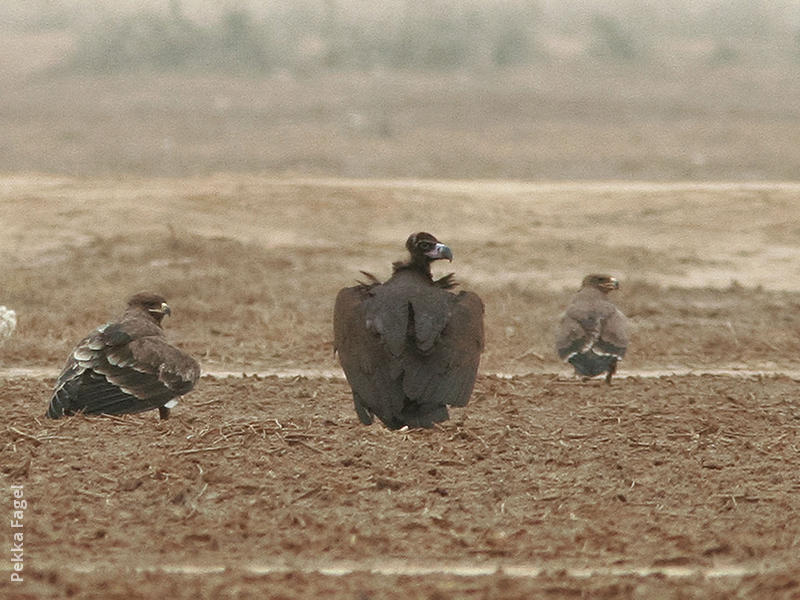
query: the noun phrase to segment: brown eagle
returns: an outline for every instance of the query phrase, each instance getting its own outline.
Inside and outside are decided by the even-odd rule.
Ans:
[[[590,274],[583,279],[581,289],[575,294],[566,310],[562,315],[556,339],[556,348],[560,358],[573,365],[576,374],[587,378],[606,373],[606,382],[611,385],[611,380],[616,371],[617,363],[625,355],[629,339],[626,316],[607,298],[610,292],[619,288],[619,281],[614,277],[603,274]]]
[[[449,418],[447,405],[465,406],[471,396],[484,343],[483,320],[484,304],[475,293],[461,291],[457,294],[450,291],[456,285],[452,273],[435,281],[431,276],[431,263],[436,260],[453,258],[451,250],[429,233],[420,232],[410,236],[405,244],[411,256],[407,261],[394,263],[392,277],[382,284],[372,275],[365,273],[370,282],[339,290],[334,307],[334,347],[351,388],[356,412],[362,423],[371,424],[375,415],[390,429],[409,427],[430,427]]]
[[[194,386],[200,374],[200,368],[196,360],[167,343],[161,323],[164,316],[172,313],[163,296],[143,291],[134,295],[128,301],[127,308],[117,321],[101,325],[76,345],[57,381],[47,414],[51,419],[77,413],[94,414],[113,414],[136,413],[158,408],[161,419],[169,417],[169,409],[177,404],[177,397],[188,393]]]

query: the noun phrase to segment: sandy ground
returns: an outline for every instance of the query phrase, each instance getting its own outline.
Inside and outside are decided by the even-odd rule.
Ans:
[[[797,558],[800,541],[800,415],[795,378],[767,373],[800,370],[800,296],[797,185],[533,185],[502,183],[312,180],[219,176],[199,179],[123,180],[17,177],[0,180],[2,303],[19,311],[18,332],[0,347],[1,397],[7,412],[0,454],[0,476],[11,512],[11,484],[25,489],[25,583],[11,585],[5,559],[0,594],[16,598],[245,598],[452,598],[608,597],[613,598],[797,597],[800,593]],[[206,372],[338,372],[331,346],[331,310],[334,293],[366,269],[384,278],[411,231],[428,229],[454,248],[453,272],[486,302],[487,346],[473,400],[438,429],[395,433],[358,424],[345,380],[338,377],[205,377],[163,423],[154,414],[47,421],[42,417],[54,378],[74,341],[118,311],[126,294],[148,287],[165,293],[173,309],[167,335],[201,361]],[[621,377],[613,387],[570,381],[551,350],[554,321],[584,272],[608,270],[623,279],[617,301],[635,325],[631,349],[621,372],[679,372],[661,377]],[[745,376],[685,374],[692,369],[760,370],[768,374]]]

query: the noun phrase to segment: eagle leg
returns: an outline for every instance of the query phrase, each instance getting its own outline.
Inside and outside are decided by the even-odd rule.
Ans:
[[[605,380],[606,384],[610,386],[612,385],[612,378],[616,371],[617,363],[617,359],[613,358],[610,363],[608,371],[606,375]]]
[[[168,407],[164,406],[160,406],[159,408],[158,406],[159,416],[160,420],[165,420],[169,417],[170,413],[170,409]]]

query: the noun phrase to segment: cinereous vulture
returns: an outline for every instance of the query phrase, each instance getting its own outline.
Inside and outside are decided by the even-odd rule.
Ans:
[[[573,365],[576,375],[588,378],[606,373],[606,382],[610,385],[619,360],[625,355],[629,339],[627,321],[625,316],[608,297],[610,292],[619,288],[619,281],[614,277],[603,274],[590,274],[583,279],[582,287],[574,296],[561,318],[556,340],[556,348],[560,358]]]
[[[356,413],[363,424],[371,424],[375,415],[390,429],[428,427],[449,418],[447,406],[466,406],[472,392],[484,343],[483,320],[483,303],[475,293],[449,291],[457,285],[451,273],[437,280],[432,279],[431,262],[442,259],[452,260],[452,250],[428,233],[420,232],[410,236],[405,244],[410,256],[407,261],[393,263],[393,275],[384,284],[366,272],[369,282],[339,290],[334,307],[334,347],[352,390]]]
[[[168,343],[161,325],[163,317],[172,313],[164,298],[157,294],[145,292],[133,295],[128,301],[127,308],[118,320],[102,325],[77,344],[58,378],[47,414],[51,419],[77,413],[92,414],[113,414],[136,413],[158,408],[161,419],[167,419],[170,409],[178,403],[176,398],[190,392],[200,375],[200,367],[194,359]]]

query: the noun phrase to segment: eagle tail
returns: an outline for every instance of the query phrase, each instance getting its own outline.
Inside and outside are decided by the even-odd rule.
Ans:
[[[588,377],[593,377],[608,372],[615,367],[618,357],[611,355],[599,355],[591,351],[583,353],[578,353],[569,358],[569,363],[573,365],[577,374]]]
[[[125,391],[118,386],[108,381],[104,376],[89,372],[85,372],[81,377],[67,382],[56,390],[52,398],[47,414],[51,418],[56,418],[77,413],[92,414],[124,414],[141,412],[160,406],[165,402],[157,401],[144,401]]]
[[[51,399],[46,415],[48,418],[55,419],[61,418],[67,414],[71,414],[70,408],[72,404],[72,399],[69,391],[65,387],[61,387],[56,390]]]

